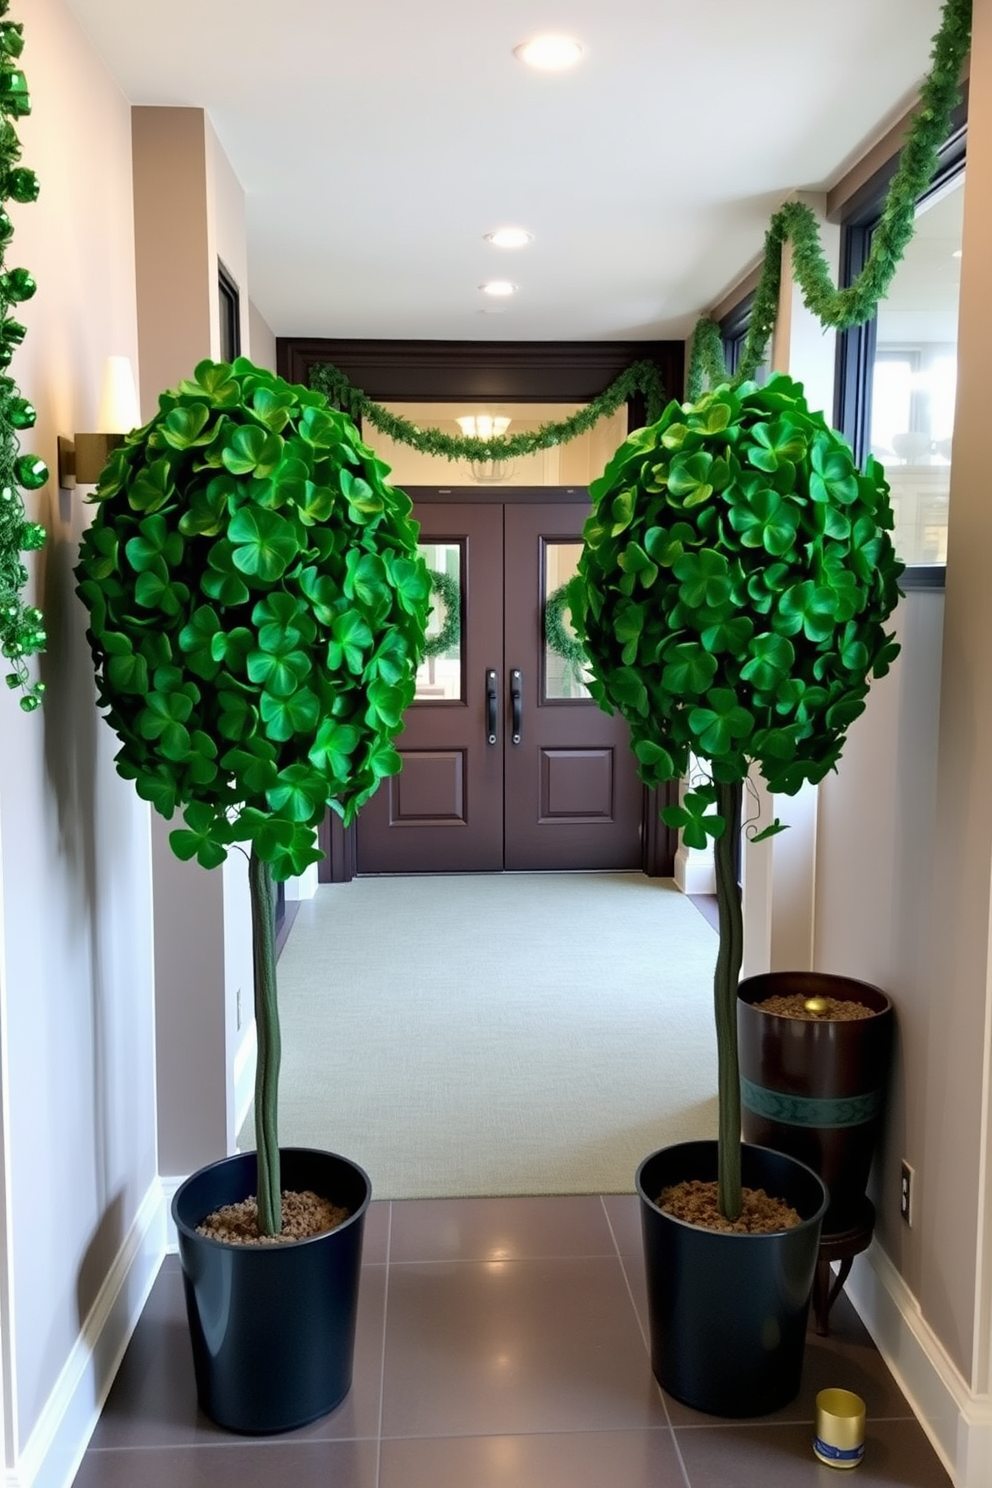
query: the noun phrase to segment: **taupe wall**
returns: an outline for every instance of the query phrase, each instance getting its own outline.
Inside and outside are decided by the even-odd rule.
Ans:
[[[866,712],[852,728],[837,772],[820,787],[816,863],[815,967],[819,970],[858,977],[883,987],[895,1001],[898,1021],[897,1052],[883,1154],[875,1190],[878,1238],[914,1293],[920,1294],[922,1246],[932,1221],[927,1203],[926,1102],[933,1020],[940,1015],[941,999],[935,998],[927,963],[931,929],[936,775],[944,595],[939,591],[910,593],[900,606],[894,622],[902,650],[889,676],[874,683]],[[916,1223],[911,1231],[899,1217],[899,1165],[903,1156],[917,1168]]]
[[[46,614],[50,646],[40,668],[48,690],[44,710],[23,714],[13,693],[0,695],[0,885],[3,913],[0,984],[5,1122],[2,1147],[10,1203],[3,1218],[2,1312],[6,1467],[13,1474],[79,1338],[80,1329],[156,1178],[153,1042],[149,809],[113,770],[114,738],[98,716],[82,610],[75,598],[72,570],[87,512],[79,494],[58,496],[54,481],[56,435],[94,428],[101,373],[107,355],[128,354],[137,366],[129,106],[107,75],[63,0],[30,0],[23,60],[34,112],[17,123],[25,163],[38,170],[42,191],[37,205],[10,207],[16,235],[6,261],[30,267],[40,287],[21,315],[29,331],[12,369],[40,417],[23,444],[48,460],[54,477],[27,505],[50,529],[46,549],[28,559],[34,591]]]
[[[246,876],[238,854],[222,868],[207,872],[194,863],[179,863],[171,853],[167,837],[175,824],[153,819],[159,1160],[162,1174],[181,1176],[233,1150],[239,1114],[235,1109],[233,1072],[238,1042],[246,1035],[251,1013],[250,925]],[[136,270],[144,415],[156,408],[158,393],[191,376],[199,360],[219,354],[218,258],[239,287],[243,340],[248,339],[248,297],[243,194],[202,109],[133,108]],[[244,1015],[239,1029],[237,1015],[239,991]]]
[[[957,409],[954,433],[938,755],[934,868],[934,924],[929,946],[931,1018],[926,1089],[924,1218],[920,1239],[920,1301],[928,1318],[975,1388],[987,1389],[989,1315],[987,1309],[989,1218],[985,1168],[989,1046],[990,890],[992,883],[992,671],[989,664],[989,638],[992,634],[992,589],[987,566],[992,547],[992,505],[989,494],[988,346],[992,327],[992,204],[992,4],[975,0],[961,286]]]
[[[253,303],[249,302],[249,355],[256,364],[274,372],[276,371],[276,338],[261,313]]]
[[[992,680],[989,662],[992,603],[988,564],[992,546],[992,502],[989,495],[987,361],[992,322],[992,206],[992,4],[975,0],[961,289],[957,411],[953,451],[946,596],[915,594],[903,603],[898,620],[904,651],[893,675],[875,685],[866,715],[853,727],[839,775],[822,786],[817,863],[816,965],[861,975],[888,989],[897,1001],[900,1034],[891,1113],[878,1186],[880,1242],[919,1302],[923,1321],[939,1340],[973,1391],[988,1390],[990,1253],[992,1226],[987,1189],[992,835]],[[916,1167],[914,1227],[909,1229],[898,1219],[898,1167],[903,1156]]]
[[[212,272],[207,214],[208,193],[207,127],[203,110],[141,107],[132,109],[135,253],[142,377],[142,414],[146,419],[156,411],[158,394],[191,374],[197,361],[210,355],[216,342],[216,291],[210,292],[216,274]]]

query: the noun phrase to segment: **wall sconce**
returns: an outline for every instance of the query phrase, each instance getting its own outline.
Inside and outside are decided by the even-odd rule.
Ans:
[[[105,363],[97,421],[101,433],[76,433],[73,439],[58,436],[58,476],[60,489],[72,490],[76,485],[91,485],[97,482],[114,449],[122,443],[125,435],[141,423],[134,375],[129,358],[122,356],[110,356]]]

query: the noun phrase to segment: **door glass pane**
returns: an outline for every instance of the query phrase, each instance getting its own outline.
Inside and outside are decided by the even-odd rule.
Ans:
[[[464,461],[421,453],[381,433],[367,420],[363,423],[362,437],[391,468],[391,482],[397,486],[545,486],[584,487],[599,476],[627,434],[627,408],[622,405],[611,417],[600,420],[590,431],[565,444],[496,464]],[[467,401],[455,403],[386,402],[382,406],[392,413],[403,416],[421,429],[436,428],[449,435],[463,438],[465,431],[458,421],[470,417],[490,420],[478,429],[479,437],[494,437],[498,431],[509,435],[536,431],[544,424],[562,421],[584,408],[585,404],[488,402],[483,404]]]
[[[543,582],[545,625],[544,668],[544,698],[552,701],[589,699],[587,684],[589,671],[573,628],[563,588],[575,574],[582,549],[581,542],[562,542],[546,541],[544,545],[544,565]]]
[[[426,637],[426,654],[417,672],[415,701],[460,701],[462,697],[462,548],[459,542],[419,543],[419,550],[431,574],[432,588],[431,599],[432,609],[428,622]]]
[[[885,466],[896,523],[893,537],[898,555],[908,564],[946,563],[946,542],[956,381],[958,306],[962,234],[963,174],[950,189],[918,213],[913,238],[894,277],[887,297],[879,306],[876,356],[872,374],[870,450]]]

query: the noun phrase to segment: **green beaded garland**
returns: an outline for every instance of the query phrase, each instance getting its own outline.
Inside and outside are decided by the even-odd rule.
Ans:
[[[10,315],[11,307],[30,299],[38,288],[33,275],[24,267],[5,268],[4,257],[14,229],[9,213],[0,206],[0,652],[11,664],[5,678],[8,688],[21,691],[20,706],[26,711],[34,711],[42,700],[43,684],[31,681],[26,658],[45,649],[46,637],[42,613],[22,598],[30,575],[20,555],[39,550],[47,537],[43,524],[27,518],[17,486],[27,491],[39,490],[50,477],[46,463],[34,453],[19,453],[18,431],[34,426],[37,414],[6,369],[26,334],[26,328]],[[22,148],[13,121],[31,112],[26,76],[13,62],[20,56],[24,39],[20,23],[0,22],[0,197],[29,205],[39,197],[39,181],[34,171],[18,164]],[[7,15],[7,0],[0,0],[0,17]]]

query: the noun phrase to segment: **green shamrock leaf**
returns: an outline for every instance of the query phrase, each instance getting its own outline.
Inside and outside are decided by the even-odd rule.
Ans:
[[[238,510],[228,526],[228,537],[233,547],[233,563],[241,573],[270,583],[280,579],[299,552],[299,545],[292,524],[272,510],[244,508]]]
[[[730,523],[740,535],[744,546],[750,548],[763,548],[774,556],[783,556],[794,546],[799,525],[800,509],[773,489],[761,488],[747,502],[732,506],[729,515]]]
[[[327,665],[331,671],[339,670],[343,662],[349,671],[357,674],[363,670],[365,653],[374,643],[373,633],[360,613],[355,610],[348,610],[334,618],[331,627],[331,638],[327,646]]]

